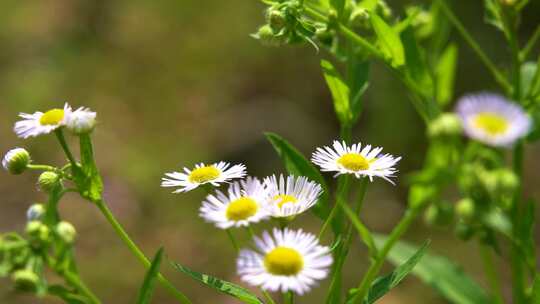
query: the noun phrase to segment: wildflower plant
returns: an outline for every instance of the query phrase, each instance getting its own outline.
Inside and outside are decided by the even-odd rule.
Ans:
[[[175,196],[190,191],[207,191],[198,213],[203,220],[226,232],[237,255],[237,273],[246,288],[171,262],[175,269],[212,288],[245,303],[294,303],[326,279],[328,286],[323,303],[369,304],[376,302],[411,273],[432,286],[451,303],[509,303],[502,289],[505,281],[497,266],[507,260],[511,266],[512,303],[538,303],[540,296],[540,277],[537,267],[533,232],[535,200],[524,195],[524,150],[540,137],[540,56],[529,62],[540,33],[540,27],[524,46],[517,39],[520,13],[527,6],[528,0],[484,0],[487,22],[501,31],[509,46],[510,70],[502,70],[490,59],[452,10],[450,1],[435,0],[428,6],[408,6],[403,14],[398,16],[384,0],[263,0],[266,5],[265,22],[252,36],[266,45],[309,44],[328,59],[321,59],[321,71],[330,91],[340,131],[334,142],[314,149],[310,160],[278,134],[265,134],[283,162],[288,175],[274,174],[262,179],[248,176],[246,166],[222,161],[210,164],[201,163],[180,172],[165,173],[160,186],[174,189]],[[96,113],[84,107],[76,110],[66,103],[63,108],[20,115],[22,120],[15,123],[14,131],[21,138],[55,135],[69,163],[57,166],[37,164],[26,150],[18,147],[6,153],[1,165],[11,174],[39,171],[38,185],[48,199],[29,207],[25,234],[9,233],[0,236],[0,276],[10,276],[17,288],[40,296],[54,295],[70,303],[102,303],[78,275],[74,246],[77,236],[75,227],[61,218],[57,207],[65,193],[74,192],[96,206],[131,252],[148,270],[136,303],[149,303],[155,281],[159,281],[179,303],[191,303],[188,297],[159,273],[163,249],[150,261],[131,239],[108,208],[103,198],[103,182],[95,161],[91,137],[96,124]],[[353,128],[362,117],[370,69],[375,63],[385,66],[407,90],[412,105],[424,122],[429,143],[422,168],[404,177],[398,170],[401,153],[360,143],[353,134]],[[428,252],[429,241],[419,248],[400,239],[422,214],[429,224],[452,228],[459,239],[478,243],[490,289],[486,291],[452,261]],[[382,181],[409,186],[408,205],[401,218],[387,235],[375,233],[360,218],[369,184]],[[467,94],[453,105],[458,49],[448,34],[454,29],[479,58],[500,88],[500,92]],[[358,272],[357,285],[350,286],[342,278],[351,247],[358,245],[357,236],[369,256],[369,268]],[[302,216],[313,216],[321,220],[319,231],[308,231],[295,220]],[[66,130],[79,140],[80,155],[74,156],[64,135]],[[50,283],[45,274],[49,270],[63,279],[63,284]],[[235,237],[239,230],[245,230],[252,240],[244,244]],[[380,272],[386,260],[397,267],[387,275]],[[257,228],[263,220],[273,226],[270,231]]]

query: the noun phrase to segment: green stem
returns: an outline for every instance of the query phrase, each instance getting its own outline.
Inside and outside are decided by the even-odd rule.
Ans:
[[[50,171],[57,172],[58,170],[58,168],[52,166],[46,165],[32,164],[28,164],[27,167],[28,169],[35,170],[46,171]]]
[[[513,302],[519,304],[524,303],[525,299],[524,288],[525,290],[525,285],[523,263],[523,259],[521,255],[521,251],[517,242],[512,242],[512,245],[510,253],[511,262],[512,278]],[[513,168],[514,172],[518,177],[520,181],[523,180],[523,169],[524,147],[523,142],[519,142],[514,148],[513,157]],[[520,185],[515,193],[514,197],[513,206],[511,211],[513,227],[517,227],[517,223],[521,220],[521,209],[520,211],[521,193],[522,189]],[[515,239],[519,239],[517,235],[514,235]],[[514,228],[513,234],[517,234]]]
[[[285,299],[284,303],[287,304],[294,304],[294,293],[292,291],[288,291],[288,292],[284,294],[284,299]]]
[[[469,45],[477,55],[482,62],[488,69],[492,74],[497,82],[502,86],[505,91],[510,92],[512,87],[508,81],[484,52],[479,45],[469,33],[460,21],[454,14],[448,6],[444,0],[438,0],[438,1],[443,12],[458,31],[463,38]]]
[[[62,275],[68,284],[75,288],[78,292],[85,296],[94,304],[100,304],[101,302],[83,282],[77,276],[72,273],[68,271],[64,272]]]
[[[150,268],[151,263],[141,250],[137,246],[131,239],[109,209],[103,200],[99,200],[95,202],[101,212],[113,228],[117,234],[129,249],[142,264],[143,264],[146,269]],[[188,304],[192,303],[186,296],[179,291],[160,273],[158,275],[158,280],[179,302]]]
[[[66,141],[63,133],[62,128],[59,128],[55,130],[55,134],[58,140],[68,159],[72,166],[73,167],[78,167],[77,162],[73,156]]]
[[[494,296],[496,304],[504,304],[504,297],[502,293],[500,277],[497,270],[497,267],[494,262],[492,253],[491,248],[483,244],[480,244],[480,251],[482,258],[484,266],[484,270],[490,285],[491,285],[492,295]]]
[[[234,248],[236,253],[238,253],[240,249],[236,240],[230,229],[225,229],[226,233]]]
[[[525,61],[529,55],[536,43],[540,37],[540,25],[538,25],[535,31],[525,46],[520,53],[520,60]]]
[[[371,264],[363,278],[358,288],[358,293],[354,299],[354,303],[361,304],[373,282],[383,265],[386,257],[395,244],[406,231],[419,214],[422,208],[414,208],[412,209],[408,209],[403,217],[398,224],[392,231],[379,253],[376,260]]]

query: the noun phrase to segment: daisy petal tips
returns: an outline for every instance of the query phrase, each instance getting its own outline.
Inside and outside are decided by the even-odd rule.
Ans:
[[[24,139],[50,133],[55,130],[66,125],[66,123],[73,109],[66,103],[63,109],[52,109],[44,113],[42,112],[36,112],[32,114],[20,113],[19,116],[23,119],[15,123],[14,130],[17,136]]]
[[[203,184],[210,184],[217,187],[219,184],[228,182],[233,179],[245,177],[246,173],[246,168],[243,164],[233,165],[232,166],[226,162],[220,162],[209,165],[205,165],[204,163],[197,164],[193,170],[184,167],[184,173],[178,172],[174,172],[166,173],[164,178],[162,178],[161,187],[178,187],[178,189],[173,192],[176,193],[187,192],[194,189]]]
[[[270,213],[272,217],[288,217],[297,215],[312,207],[316,202],[322,192],[322,188],[319,184],[309,180],[305,177],[296,177],[291,175],[286,178],[281,174],[278,179],[275,175],[265,178],[264,183],[268,193],[266,204],[266,210]]]
[[[466,95],[459,100],[457,105],[456,110],[462,121],[465,134],[469,137],[491,146],[500,147],[507,147],[512,146],[515,142],[529,133],[532,125],[530,118],[520,106],[507,100],[503,97],[499,95],[488,93],[481,93],[473,95]]]
[[[279,291],[283,292],[292,291],[297,294],[302,295],[310,290],[318,281],[322,280],[328,275],[332,260],[329,248],[319,244],[317,238],[312,234],[306,233],[301,230],[291,230],[287,228],[283,230],[274,229],[272,235],[265,231],[261,238],[255,237],[254,241],[256,246],[256,250],[245,249],[240,251],[237,261],[237,270],[242,280],[253,286],[258,286],[265,290],[273,292]]]
[[[401,159],[401,157],[395,157],[389,154],[382,154],[382,148],[378,147],[373,148],[369,145],[364,146],[360,143],[349,146],[344,142],[334,141],[332,147],[328,146],[321,148],[317,148],[313,154],[311,161],[320,167],[321,171],[330,172],[336,172],[335,176],[343,174],[353,174],[356,178],[360,178],[366,176],[373,182],[373,177],[380,177],[393,184],[395,183],[390,179],[398,172],[395,166]]]
[[[235,181],[229,186],[227,195],[218,190],[215,195],[208,195],[200,208],[200,216],[208,222],[214,223],[217,228],[226,229],[233,227],[243,227],[248,226],[252,223],[256,223],[269,217],[263,205],[267,196],[265,186],[256,178],[249,177],[239,182]]]

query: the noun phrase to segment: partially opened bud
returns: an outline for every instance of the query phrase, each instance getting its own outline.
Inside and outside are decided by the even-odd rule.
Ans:
[[[43,205],[41,204],[32,204],[27,211],[26,215],[28,221],[40,221],[45,213],[45,209]]]
[[[56,228],[56,232],[59,237],[66,243],[68,244],[72,244],[73,243],[75,239],[77,234],[75,229],[73,225],[71,223],[64,221],[62,221],[57,224]]]
[[[78,135],[84,134],[92,132],[96,124],[96,113],[91,111],[87,108],[82,108],[82,107],[69,114],[66,118],[66,127],[72,132]]]
[[[17,175],[23,173],[26,169],[31,160],[29,153],[25,149],[21,148],[16,148],[7,152],[2,161],[2,165],[6,170],[12,174]]]
[[[277,31],[281,30],[285,26],[286,22],[286,18],[284,13],[281,11],[276,9],[270,8],[267,12],[267,21],[271,28]]]
[[[39,278],[37,274],[34,272],[30,270],[26,269],[21,269],[23,270],[18,270],[13,273],[12,276],[12,280],[13,280],[15,284],[15,288],[22,291],[35,291],[37,287],[39,282]]]
[[[45,192],[50,192],[60,185],[60,177],[57,173],[50,171],[46,171],[41,174],[38,179],[38,184],[40,188],[41,189]]]

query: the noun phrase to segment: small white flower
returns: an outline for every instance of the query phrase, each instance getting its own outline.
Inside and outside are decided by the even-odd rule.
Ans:
[[[4,169],[13,174],[17,175],[22,173],[26,170],[28,165],[31,161],[29,152],[22,148],[15,148],[8,151],[5,155],[2,161],[2,165]]]
[[[294,231],[286,228],[285,230],[274,229],[272,237],[268,232],[264,232],[262,238],[254,237],[256,251],[247,249],[241,250],[237,262],[237,270],[242,280],[254,286],[259,286],[263,289],[274,292],[279,291],[283,292],[292,291],[300,295],[306,293],[319,281],[324,279],[328,274],[332,261],[329,248],[319,244],[317,239],[313,234],[305,233],[301,230]]]
[[[67,120],[72,111],[71,107],[66,103],[63,109],[52,109],[44,113],[42,112],[35,112],[34,114],[20,113],[19,116],[24,119],[15,123],[14,130],[17,135],[21,138],[35,137],[43,134],[47,134],[61,127],[65,126]]]
[[[372,182],[374,176],[382,178],[393,184],[395,183],[389,178],[396,176],[397,170],[394,166],[401,160],[401,157],[395,157],[389,154],[381,154],[383,148],[379,147],[372,148],[371,144],[363,147],[360,143],[348,147],[345,142],[334,141],[333,148],[328,146],[316,149],[312,156],[312,162],[321,167],[321,171],[332,172],[337,172],[335,176],[343,174],[353,174],[357,179],[367,175]]]
[[[232,166],[228,163],[224,162],[220,162],[210,165],[206,165],[203,163],[197,164],[193,170],[186,168],[184,168],[185,173],[175,172],[165,173],[166,177],[162,178],[161,187],[180,187],[173,192],[176,193],[187,192],[196,188],[201,185],[209,183],[214,186],[217,186],[221,183],[227,182],[232,179],[245,177],[246,173],[246,167],[242,164],[234,165]]]
[[[503,97],[499,95],[488,93],[482,93],[473,95],[466,95],[459,100],[456,110],[462,121],[465,134],[471,138],[491,146],[502,147],[507,147],[512,145],[519,139],[527,135],[531,128],[531,119],[520,106],[507,100]]]
[[[87,108],[81,107],[69,114],[66,120],[66,127],[72,132],[79,135],[91,132],[95,126],[96,122],[95,117],[96,119],[96,113]]]
[[[208,195],[200,208],[200,214],[206,221],[214,223],[218,228],[225,229],[232,227],[238,227],[247,226],[265,219],[268,217],[268,213],[263,208],[263,204],[267,196],[265,186],[256,178],[249,177],[239,182],[234,182],[229,186],[227,195],[218,190],[215,195]]]
[[[271,215],[273,217],[287,217],[296,215],[302,213],[313,206],[316,202],[322,191],[321,186],[317,183],[311,181],[304,177],[296,177],[292,175],[288,176],[286,182],[283,175],[279,175],[279,179],[274,175],[269,177],[265,178],[264,183],[268,191],[268,195],[265,207]]]

